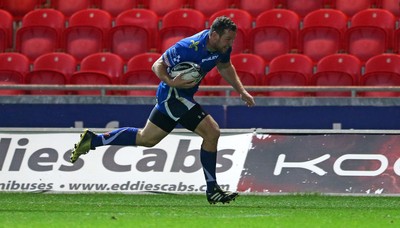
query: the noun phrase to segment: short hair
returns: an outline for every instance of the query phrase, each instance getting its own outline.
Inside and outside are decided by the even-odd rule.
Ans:
[[[237,27],[235,23],[228,17],[224,16],[219,16],[221,17],[217,17],[213,22],[210,28],[210,34],[215,31],[218,35],[222,36],[223,35],[225,30],[230,30],[236,32]]]

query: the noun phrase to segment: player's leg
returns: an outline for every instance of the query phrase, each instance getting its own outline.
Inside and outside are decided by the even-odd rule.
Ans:
[[[203,138],[203,141],[201,146],[203,150],[209,151],[215,153],[217,152],[218,141],[220,136],[220,131],[218,123],[215,121],[211,115],[207,115],[197,126],[194,131],[197,134]]]
[[[149,147],[153,147],[169,134],[169,132],[167,132],[162,129],[153,123],[149,120],[148,120],[144,128],[140,130],[139,131],[136,137],[136,145],[140,146]]]
[[[234,193],[222,190],[217,183],[216,176],[217,150],[217,146],[220,135],[220,130],[218,125],[214,119],[209,115],[201,121],[197,127],[194,132],[201,136],[203,139],[202,147],[200,153],[200,157],[207,185],[207,199],[210,204],[214,204],[219,202],[224,203],[228,203],[233,200],[238,196],[238,193]]]
[[[200,160],[202,164],[204,173],[206,179],[207,187],[207,192],[212,191],[217,183],[216,176],[217,151],[217,146],[220,133],[219,127],[215,120],[208,114],[199,124],[195,129],[194,132],[203,138],[203,141],[201,146],[200,155]]]
[[[119,128],[103,134],[96,134],[86,128],[85,132],[81,136],[80,141],[75,146],[72,152],[70,160],[73,164],[78,159],[80,155],[87,154],[91,150],[93,150],[97,147],[106,145],[139,146],[143,146],[150,147],[155,145],[165,137],[176,126],[176,122],[168,117],[159,112],[155,107],[150,115],[149,119],[142,130],[132,127]]]
[[[88,129],[85,130],[83,134],[82,133],[80,139],[74,147],[71,154],[70,160],[73,164],[81,155],[86,154],[91,150],[95,150],[97,147],[105,145],[136,145],[136,136],[138,132],[138,128],[128,127],[123,128],[119,128],[109,132],[102,134],[97,134]]]
[[[203,141],[201,146],[200,155],[201,164],[202,164],[207,186],[207,198],[209,202],[213,204],[219,202],[224,203],[228,203],[236,198],[239,194],[224,191],[218,186],[216,178],[217,149],[218,142],[220,135],[220,130],[218,125],[216,121],[202,109],[200,105],[197,104],[183,116],[181,118],[178,122],[182,124],[181,125],[194,132],[203,138]]]

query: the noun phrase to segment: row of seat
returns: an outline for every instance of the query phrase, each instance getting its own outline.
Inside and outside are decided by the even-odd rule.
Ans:
[[[299,16],[303,17],[308,13],[314,10],[322,8],[332,8],[340,10],[350,17],[361,10],[373,7],[386,9],[400,17],[399,0],[295,0],[297,1],[289,0],[167,0],[94,0],[4,0],[0,0],[0,7],[9,11],[17,18],[21,18],[32,9],[45,7],[54,8],[61,11],[67,17],[80,10],[92,7],[102,9],[108,11],[111,15],[116,16],[120,13],[128,9],[137,8],[146,8],[152,10],[161,17],[171,10],[182,8],[192,8],[200,11],[208,17],[217,11],[229,8],[236,8],[248,11],[254,18],[264,11],[275,8],[284,8],[295,11]]]
[[[231,59],[243,84],[249,86],[400,86],[400,55],[394,54],[383,54],[372,57],[364,64],[355,56],[347,54],[335,54],[324,57],[316,65],[308,56],[301,54],[284,54],[273,59],[270,63],[266,63],[259,55],[241,53],[233,55]],[[0,53],[0,84],[44,84],[63,85],[67,84],[84,85],[157,85],[160,81],[151,70],[152,63],[162,55],[158,53],[145,53],[132,57],[126,64],[122,58],[112,53],[96,53],[84,58],[79,66],[74,57],[66,53],[55,52],[45,54],[37,58],[32,65],[27,57],[19,53]],[[273,91],[269,92],[250,92],[256,96],[273,96],[280,97],[309,96],[311,93],[295,91]],[[215,68],[202,81],[203,85],[227,85]],[[364,92],[363,96],[400,96],[399,92]],[[30,94],[68,94],[68,91],[50,90],[31,90]],[[311,94],[318,96],[351,96],[350,92],[321,92]],[[133,95],[155,95],[155,90],[150,91],[129,91],[122,94]],[[217,91],[200,91],[198,95],[225,95],[225,92]],[[98,91],[77,90],[73,94],[90,95],[97,95]],[[12,90],[0,90],[0,94],[24,94],[24,91]],[[234,91],[231,95],[238,96]]]
[[[47,84],[58,85],[73,84],[94,85],[127,84],[158,84],[159,80],[151,71],[151,66],[158,57],[162,56],[158,53],[145,53],[131,58],[127,63],[119,56],[110,52],[95,53],[88,56],[79,64],[73,56],[69,54],[61,52],[53,52],[44,54],[38,57],[32,64],[26,55],[15,52],[8,53],[0,53],[0,84]],[[30,94],[52,94],[57,95],[70,93],[68,91],[52,90],[32,90]],[[16,90],[0,90],[0,94],[10,94],[14,95],[26,93],[24,91]],[[77,91],[76,94],[99,94],[99,91]],[[149,94],[149,91],[141,91],[141,95]],[[150,94],[154,96],[156,92],[150,91]],[[135,94],[135,90],[127,94]]]
[[[381,54],[371,57],[368,61],[364,63],[355,56],[350,54],[333,54],[324,57],[316,63],[310,58],[303,54],[285,54],[275,57],[271,62],[267,63],[259,56],[252,54],[237,54],[231,58],[240,78],[244,85],[273,86],[369,86],[400,86],[400,55],[396,54]],[[322,91],[313,93],[298,91],[272,91],[268,92],[252,92],[253,95],[284,97],[314,96],[323,97],[346,97],[351,96],[351,91]],[[359,93],[359,95],[367,97],[396,97],[400,96],[400,92],[386,91],[368,91]],[[215,69],[210,72],[210,76],[206,82],[207,85],[228,85],[219,75]],[[211,93],[211,95],[223,95],[223,93]],[[263,71],[265,66],[268,71]]]
[[[22,27],[16,30],[15,51],[25,54],[32,61],[42,54],[54,51],[64,51],[74,56],[79,61],[90,54],[107,50],[121,56],[127,61],[131,56],[150,51],[163,52],[174,43],[183,38],[189,36],[206,28],[207,20],[201,12],[193,9],[180,9],[169,12],[162,19],[162,25],[159,29],[159,19],[153,11],[144,9],[132,9],[123,12],[116,17],[114,26],[112,17],[106,11],[97,9],[87,9],[76,12],[68,19],[68,26],[65,26],[65,18],[62,13],[54,9],[40,9],[29,12],[22,20]],[[351,18],[351,26],[348,26],[348,17],[340,11],[333,9],[321,9],[310,12],[301,20],[295,12],[284,9],[274,9],[263,12],[257,17],[253,26],[251,16],[245,11],[238,9],[226,9],[217,12],[210,17],[210,22],[219,16],[226,15],[232,18],[238,26],[237,36],[233,48],[233,54],[247,52],[262,56],[267,62],[279,55],[292,52],[302,53],[311,57],[315,62],[327,55],[340,52],[345,52],[355,55],[364,62],[375,55],[387,52],[400,53],[400,31],[397,27],[397,18],[387,10],[373,8],[360,11]],[[0,9],[0,23],[4,24],[0,30],[0,51],[10,50],[12,41],[12,28],[9,27],[12,19],[6,11]]]

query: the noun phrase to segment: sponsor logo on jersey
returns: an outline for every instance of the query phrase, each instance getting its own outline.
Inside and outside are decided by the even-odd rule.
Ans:
[[[168,58],[165,58],[167,65],[170,66],[175,65],[181,61],[181,57],[177,52],[176,48],[174,47],[172,47],[169,53],[169,54]],[[167,60],[171,60],[173,62],[171,62]]]
[[[207,61],[211,61],[216,59],[220,56],[218,55],[213,55],[215,56],[211,56],[205,59],[202,59],[202,63]]]

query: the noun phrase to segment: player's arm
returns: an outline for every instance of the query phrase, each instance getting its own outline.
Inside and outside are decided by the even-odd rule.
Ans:
[[[190,88],[196,85],[197,84],[193,81],[188,81],[181,78],[183,77],[178,76],[174,78],[173,78],[168,74],[167,69],[168,67],[166,63],[164,62],[162,57],[161,57],[155,61],[152,66],[152,70],[161,81],[165,82],[168,86],[172,87],[181,88]]]
[[[234,67],[231,63],[230,61],[226,63],[219,63],[217,64],[217,68],[220,74],[240,95],[242,100],[250,107],[250,106],[254,106],[255,104],[254,98],[247,92],[240,80]]]

